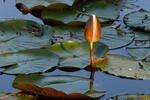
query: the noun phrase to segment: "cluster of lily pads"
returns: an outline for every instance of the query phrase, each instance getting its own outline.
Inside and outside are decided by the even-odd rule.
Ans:
[[[0,99],[4,99],[8,100],[13,98],[15,100],[33,100],[42,98],[77,99],[77,98],[84,99],[95,99],[99,98],[105,94],[105,90],[92,90],[99,86],[94,81],[87,78],[77,76],[65,75],[51,75],[47,76],[38,74],[39,73],[54,71],[55,69],[59,69],[65,71],[77,71],[83,69],[88,70],[90,59],[89,48],[89,44],[84,39],[83,34],[84,26],[90,14],[94,14],[98,16],[100,21],[102,25],[102,36],[99,42],[94,43],[94,51],[96,67],[100,70],[116,76],[129,78],[136,79],[150,79],[150,63],[149,59],[150,53],[150,36],[148,32],[150,31],[150,12],[141,9],[137,11],[134,11],[124,16],[123,20],[127,27],[120,26],[114,27],[113,21],[119,21],[117,19],[120,14],[120,9],[127,4],[122,0],[61,0],[16,0],[16,7],[25,14],[30,13],[33,15],[42,19],[45,24],[45,26],[31,20],[15,19],[0,19],[0,68],[4,69],[1,72],[5,74],[10,74],[17,75],[13,83],[13,87],[26,92],[25,94],[14,96],[1,97],[7,93],[0,93]],[[135,47],[128,47],[126,48],[129,53],[133,58],[120,55],[113,54],[109,54],[108,51],[119,48],[125,47],[131,43],[135,43]],[[142,94],[138,94],[136,95],[128,95],[124,97],[122,94],[117,100],[123,100],[121,98],[136,98],[140,100],[140,98],[147,98],[148,97]],[[113,97],[109,100],[115,100],[117,99]],[[34,96],[38,94],[38,97]]]

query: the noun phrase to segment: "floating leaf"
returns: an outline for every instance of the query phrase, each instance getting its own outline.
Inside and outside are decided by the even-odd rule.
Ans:
[[[89,90],[90,83],[92,80],[85,78],[77,76],[63,75],[51,75],[47,76],[36,74],[32,74],[30,75],[21,75],[17,76],[13,83],[13,87],[14,87],[20,90],[35,94],[47,97],[60,98],[66,99],[75,98],[73,99],[82,98],[87,98],[85,99],[94,98],[98,98],[104,95],[105,93],[104,91],[100,93],[96,96],[92,96],[84,93]],[[99,84],[94,83],[93,86],[93,88],[97,88],[95,89],[99,90],[98,85]],[[45,88],[42,88],[43,87]]]
[[[140,11],[135,11],[130,13],[126,15],[125,14],[124,20],[125,24],[132,28],[137,29],[135,30],[139,30],[150,31],[150,12],[146,11],[142,9],[138,10]]]
[[[91,1],[87,6],[86,4],[86,8],[84,12],[84,13],[91,14],[95,14],[97,16],[101,16],[110,18],[114,19],[118,19],[116,18],[118,17],[120,13],[119,11],[119,7],[117,5],[119,2],[120,1],[116,2],[113,0],[107,0],[109,1],[103,0],[95,0]],[[105,23],[110,21],[112,21],[104,18],[99,18],[99,19],[101,23]],[[85,22],[88,20],[88,16],[84,16],[79,19],[82,20]]]
[[[83,14],[77,11],[81,11],[82,11],[82,7],[80,6],[77,8],[80,10],[76,11],[78,10],[72,9],[74,10],[60,11],[42,11],[41,15],[41,19],[43,19],[43,21],[47,24],[60,24],[77,25],[84,25],[87,21],[89,17],[89,16],[85,15],[88,14],[95,14],[97,16],[101,16],[113,18],[117,18],[119,15],[119,11],[117,7],[113,4],[109,3],[108,5],[104,0],[100,0],[96,1],[97,0],[93,1],[87,6],[90,6],[86,8],[84,12],[86,14]],[[101,23],[104,23],[110,21],[110,20],[103,19],[99,19]]]
[[[142,60],[149,56],[150,56],[150,47],[128,47],[127,50],[131,56],[132,56],[137,60]]]
[[[35,22],[27,20],[8,20],[4,21],[1,21],[0,24],[0,54],[6,53],[9,52],[17,52],[17,51],[29,49],[34,48],[40,48],[44,46],[49,46],[51,45],[50,40],[51,36],[54,31],[51,27],[45,25],[41,25]]]
[[[108,57],[107,58],[99,63],[99,66],[97,63],[97,68],[98,66],[101,70],[110,74],[112,74],[116,76],[124,77],[129,78],[139,79],[143,79],[145,80],[150,79],[150,63],[146,62],[137,62],[136,60],[129,57],[118,55],[114,55],[110,54],[106,56]]]
[[[54,53],[60,56],[59,68],[67,67],[71,68],[72,67],[82,68],[86,67],[89,62],[90,62],[90,58],[89,43],[87,42],[83,42],[81,43],[73,41],[68,41],[61,43],[57,43],[49,47],[50,50]],[[108,52],[108,48],[105,44],[98,42],[94,44],[94,49],[95,59],[102,58],[104,58],[107,52]]]
[[[26,14],[31,11],[38,10],[46,10],[44,9],[49,10],[60,10],[64,9],[69,8],[75,3],[75,1],[77,2],[77,0],[38,0],[34,1],[36,0],[24,0],[26,1],[22,0],[16,0],[16,7],[20,10],[25,14]]]
[[[3,67],[12,65],[13,66],[9,67],[2,71],[2,72],[10,74],[26,74],[33,73],[44,72],[50,69],[58,64],[58,61],[59,57],[55,54],[49,51],[50,50],[36,49],[31,49],[27,50],[21,51],[14,53],[9,53],[0,55],[0,67]]]
[[[102,26],[102,33],[101,31],[102,35],[100,41],[101,42],[107,44],[109,47],[109,49],[113,49],[122,47],[127,45],[131,43],[132,43],[132,42],[134,38],[134,33],[131,32],[125,29],[121,29],[119,30],[115,29],[110,26]],[[83,33],[84,29],[82,28],[77,27],[65,26],[61,26],[63,25],[55,27],[54,26],[55,30],[55,34],[53,36],[53,41],[54,43],[58,42],[62,42],[68,40],[69,40],[80,41],[78,42],[84,41],[84,31]]]
[[[122,47],[127,45],[131,43],[132,43],[132,42],[134,38],[134,34],[132,32],[128,31],[125,29],[118,29],[120,30],[115,29],[110,26],[105,26],[103,27],[102,28],[102,36],[100,40],[102,42],[108,45],[109,47],[109,49],[113,49]]]
[[[1,96],[8,95],[6,93],[2,92],[0,92],[0,96],[0,100],[34,100],[32,96],[28,96],[22,95],[24,96],[18,95],[13,96],[1,97]]]
[[[149,32],[139,31],[134,31],[135,33],[135,40],[134,38],[135,42],[135,45],[143,45],[146,46],[144,45],[150,46],[150,36]]]
[[[55,33],[53,34],[53,38],[52,39],[54,43],[58,42],[62,42],[70,40],[75,41],[81,42],[85,41],[83,36],[84,36],[83,32],[83,28],[77,27],[73,26],[75,27],[69,26],[64,26],[60,25],[62,26],[55,26],[54,29],[55,29]]]
[[[45,22],[44,23],[49,25],[54,24],[61,24],[76,25],[84,25],[85,24],[85,20],[84,22],[78,18],[78,14],[79,15],[75,10],[69,10],[65,11],[42,11],[41,15],[41,19]]]
[[[108,99],[106,100],[146,100],[150,99],[150,95],[141,94],[137,93],[138,94],[128,94],[120,95],[112,97],[111,97]]]

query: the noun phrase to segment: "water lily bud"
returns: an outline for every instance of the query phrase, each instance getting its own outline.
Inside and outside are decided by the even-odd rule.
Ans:
[[[84,36],[86,40],[90,42],[94,42],[98,41],[101,36],[101,28],[100,23],[97,16],[95,15],[94,15],[90,16],[90,17],[86,24],[84,32]]]

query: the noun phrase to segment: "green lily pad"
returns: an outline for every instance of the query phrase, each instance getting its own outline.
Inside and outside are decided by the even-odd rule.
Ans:
[[[3,72],[9,74],[28,74],[33,73],[44,72],[50,69],[58,64],[59,57],[55,54],[49,51],[50,50],[36,49],[30,49],[28,50],[21,51],[14,53],[9,53],[0,55],[0,67],[10,66],[11,67],[6,67],[6,69],[1,72]]]
[[[150,46],[150,36],[149,32],[139,31],[134,31],[135,33],[135,40],[134,38],[135,42],[135,45],[146,46]]]
[[[115,29],[110,26],[104,26],[106,27],[102,27],[102,35],[100,39],[100,42],[105,43],[107,46],[108,44],[109,49],[114,49],[122,47],[128,45],[133,42],[134,36],[135,35],[131,32],[125,29],[118,29],[120,30]]]
[[[41,15],[41,19],[45,22],[44,23],[49,25],[54,24],[61,24],[76,25],[84,25],[85,23],[86,22],[79,19],[81,18],[78,18],[78,14],[79,15],[76,11],[77,10],[73,10],[61,11],[48,11],[44,10],[46,11],[42,11]]]
[[[142,94],[136,93],[138,94],[127,94],[115,96],[108,99],[106,100],[146,100],[150,99],[150,95]]]
[[[84,39],[84,35],[83,28],[78,27],[66,26],[56,26],[55,28],[54,26],[55,32],[52,37],[54,37],[52,39],[54,43],[59,42],[68,41],[69,40],[81,42],[86,41]]]
[[[89,16],[88,16],[84,14],[79,13],[81,12],[77,12],[80,11],[82,11],[82,7],[77,8],[80,10],[77,11],[77,10],[74,9],[65,11],[46,11],[46,10],[41,12],[41,19],[47,24],[60,24],[77,25],[84,25],[87,20],[88,20]],[[98,16],[101,16],[108,17],[116,19],[119,15],[119,11],[116,5],[109,3],[105,2],[107,1],[101,0],[97,0],[99,1],[93,1],[90,3],[88,3],[88,5],[87,9],[85,9],[84,13],[89,14],[94,14]],[[104,23],[110,21],[110,20],[103,19],[99,19],[101,23]]]
[[[132,56],[137,60],[142,60],[149,56],[150,56],[150,47],[128,47],[127,50],[131,56]]]
[[[140,9],[139,11],[135,11],[130,13],[126,15],[125,14],[124,20],[125,24],[132,28],[136,29],[137,30],[141,30],[148,31],[149,33],[150,29],[150,12],[146,11],[147,10]]]
[[[134,38],[134,33],[131,32],[125,29],[121,29],[119,30],[115,29],[110,26],[102,26],[101,31],[102,29],[102,35],[100,39],[100,42],[107,44],[109,47],[109,49],[114,49],[122,47],[127,45],[131,43],[132,43],[132,42]],[[53,34],[53,41],[54,43],[58,42],[62,42],[68,40],[72,40],[76,41],[81,42],[85,40],[84,37],[84,30],[83,28],[67,26],[61,26],[63,25],[55,27],[54,26],[55,32],[55,34]]]
[[[118,19],[117,18],[120,14],[120,10],[118,6],[117,5],[119,2],[118,0],[118,3],[114,0],[107,0],[109,1],[103,0],[93,0],[95,1],[91,1],[87,6],[86,4],[86,8],[84,12],[84,13],[91,14],[95,14],[97,16],[101,16],[110,18],[114,19]],[[110,20],[99,18],[99,20],[101,23],[105,23],[110,21],[112,20]],[[87,21],[89,17],[88,16],[84,16],[79,19],[82,20],[84,22],[86,22]]]
[[[141,79],[146,80],[150,79],[150,63],[148,62],[138,62],[134,59],[129,57],[118,55],[109,54],[108,56],[107,54],[107,58],[99,63],[99,66],[97,63],[97,67],[101,69],[103,71],[116,76],[130,78],[137,79]]]
[[[102,92],[98,84],[95,83],[93,84],[93,88],[98,89],[96,90],[102,93],[99,93],[99,95],[92,97],[94,96],[86,94],[84,93],[89,90],[90,86],[90,82],[93,80],[90,80],[90,79],[77,76],[63,75],[51,75],[47,76],[36,74],[32,74],[30,75],[21,75],[17,76],[13,83],[13,87],[18,89],[24,91],[35,94],[48,97],[68,99],[74,98],[98,98],[104,95],[105,93],[105,91]],[[45,88],[42,88],[43,87]],[[92,92],[92,89],[91,90]]]
[[[29,96],[17,96],[19,95],[13,96],[1,97],[1,96],[8,95],[4,92],[0,92],[0,96],[0,100],[34,100],[33,97]]]
[[[145,40],[149,40],[150,39],[150,35],[149,32],[136,31],[134,31],[135,33],[135,40],[142,40],[140,41]]]
[[[90,52],[89,43],[87,42],[83,42],[81,43],[73,41],[65,41],[67,42],[57,43],[49,47],[50,51],[51,51],[56,54],[60,57],[59,68],[67,67],[72,68],[70,67],[82,68],[86,67],[89,64],[90,60]],[[108,52],[108,47],[104,44],[99,42],[95,42],[97,43],[94,43],[94,53],[95,59],[102,58],[104,58],[107,52]]]
[[[49,10],[60,10],[64,9],[69,8],[76,2],[78,2],[78,0],[35,0],[37,1],[33,0],[24,0],[26,1],[22,0],[16,0],[16,7],[25,14],[26,14],[31,11],[36,10],[46,10],[44,9]]]
[[[35,22],[28,20],[8,20],[4,21],[4,20],[0,22],[0,54],[11,52],[16,52],[22,50],[30,49],[35,48],[40,48],[44,46],[50,46],[51,44],[50,40],[51,36],[54,31],[50,26],[42,25],[39,24]]]

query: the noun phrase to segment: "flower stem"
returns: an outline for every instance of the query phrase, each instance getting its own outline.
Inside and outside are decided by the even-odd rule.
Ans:
[[[94,60],[94,59],[93,46],[93,42],[90,42],[90,51],[91,63],[92,69],[95,69],[96,68]]]
[[[90,42],[90,51],[91,63],[91,72],[90,79],[94,80],[94,76],[96,67],[95,64],[94,59],[93,46],[93,42]]]

